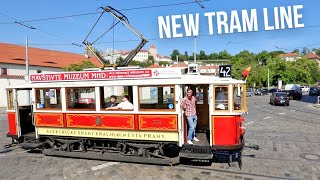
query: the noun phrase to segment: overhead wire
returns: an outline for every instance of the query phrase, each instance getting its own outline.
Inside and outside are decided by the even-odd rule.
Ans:
[[[196,0],[194,1],[186,2],[167,4],[158,5],[146,6],[129,8],[119,9],[119,11],[126,11],[143,9],[156,8],[174,6],[185,5],[199,3],[204,2],[208,2],[213,0]],[[76,17],[93,15],[102,13],[104,11],[99,11],[97,12],[93,12],[85,13],[70,15],[53,17],[43,18],[31,20],[18,21],[21,23],[30,22],[44,21],[60,19],[68,18],[72,17]],[[0,22],[0,24],[15,24],[12,22]]]

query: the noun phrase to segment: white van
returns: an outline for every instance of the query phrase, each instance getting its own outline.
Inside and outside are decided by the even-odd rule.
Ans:
[[[285,90],[289,90],[287,91],[291,90],[294,90],[300,93],[301,93],[300,85],[298,84],[286,84],[285,86]]]

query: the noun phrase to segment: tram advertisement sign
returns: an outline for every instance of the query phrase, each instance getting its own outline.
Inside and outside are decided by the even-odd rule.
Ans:
[[[74,81],[97,80],[102,80],[123,79],[146,78],[160,78],[172,76],[177,76],[181,75],[181,70],[177,69],[173,69],[173,70],[163,68],[165,69],[150,69],[128,70],[123,70],[101,71],[95,71],[69,72],[55,73],[39,74],[34,74],[30,75],[30,81],[34,83],[35,82],[42,82],[63,81]]]
[[[231,78],[232,76],[232,72],[231,65],[220,65],[219,68],[219,77]]]

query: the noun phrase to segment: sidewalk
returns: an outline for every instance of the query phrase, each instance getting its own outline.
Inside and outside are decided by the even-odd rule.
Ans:
[[[0,107],[0,114],[6,114],[6,109],[8,108],[4,107]]]

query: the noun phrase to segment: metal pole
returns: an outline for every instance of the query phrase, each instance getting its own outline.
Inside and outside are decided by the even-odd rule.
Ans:
[[[25,79],[26,83],[29,82],[29,65],[28,50],[28,37],[26,37],[26,75]],[[30,105],[30,95],[31,91],[30,91],[28,92],[27,93],[27,98],[26,96],[27,100],[27,105]]]
[[[109,64],[115,64],[114,55],[114,29],[116,28],[113,28],[113,42],[112,55],[112,63]],[[113,17],[113,24],[115,21],[115,17]]]
[[[268,89],[269,91],[270,83],[269,70],[269,66],[268,68]]]
[[[176,60],[178,64],[178,55],[176,55]]]
[[[194,44],[194,63],[196,63],[196,37],[195,35]]]
[[[28,37],[26,37],[26,74],[27,78],[26,76],[26,81],[29,81],[29,66],[28,51]]]

